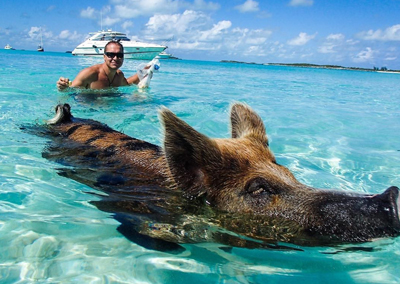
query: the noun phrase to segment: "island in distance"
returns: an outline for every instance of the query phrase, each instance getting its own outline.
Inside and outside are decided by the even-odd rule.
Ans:
[[[304,63],[262,63],[246,62],[231,60],[222,60],[219,62],[228,63],[250,64],[259,65],[284,66],[294,67],[311,68],[335,69],[340,70],[346,70],[365,71],[376,72],[395,73],[399,73],[400,75],[400,70],[392,70],[388,69],[385,67],[377,68],[379,67],[368,68],[350,67],[346,67],[335,65],[323,65]]]

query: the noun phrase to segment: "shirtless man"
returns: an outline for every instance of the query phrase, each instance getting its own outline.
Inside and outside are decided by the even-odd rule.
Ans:
[[[80,72],[72,82],[68,78],[60,77],[57,83],[57,88],[60,90],[64,90],[70,87],[92,89],[102,89],[112,87],[126,86],[139,83],[139,79],[137,74],[130,77],[126,78],[121,70],[119,70],[123,63],[124,58],[123,47],[121,43],[114,41],[109,41],[104,48],[104,63],[95,65],[84,69]]]

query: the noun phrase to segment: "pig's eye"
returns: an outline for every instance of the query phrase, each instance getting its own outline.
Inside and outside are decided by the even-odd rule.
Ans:
[[[264,178],[263,178],[258,177],[253,179],[248,182],[247,183],[245,187],[245,192],[255,197],[264,194],[276,194],[276,192]]]

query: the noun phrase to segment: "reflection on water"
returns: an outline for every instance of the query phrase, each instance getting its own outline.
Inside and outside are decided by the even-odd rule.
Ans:
[[[118,88],[112,88],[100,90],[75,89],[68,92],[63,92],[58,103],[63,103],[68,102],[72,104],[71,100],[83,107],[93,109],[95,112],[97,108],[105,110],[108,109],[112,111],[116,108],[121,108],[121,104],[124,107],[131,105],[136,107],[137,105],[150,104],[154,101],[154,95],[150,89],[141,89],[134,87],[122,87]]]

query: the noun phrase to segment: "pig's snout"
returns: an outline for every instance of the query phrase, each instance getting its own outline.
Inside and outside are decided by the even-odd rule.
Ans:
[[[373,199],[376,199],[378,202],[383,204],[385,212],[386,211],[388,211],[389,218],[392,220],[393,224],[393,228],[399,231],[400,231],[400,199],[399,188],[395,186],[390,186],[386,191],[381,194],[373,196]]]

